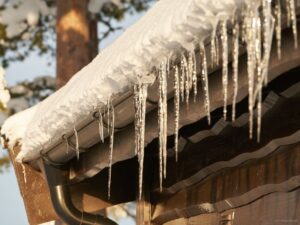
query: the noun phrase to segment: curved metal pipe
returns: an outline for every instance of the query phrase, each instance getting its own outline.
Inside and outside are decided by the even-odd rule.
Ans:
[[[79,211],[74,205],[71,198],[69,187],[69,165],[64,166],[56,167],[48,163],[43,159],[41,167],[44,173],[48,183],[51,198],[54,209],[57,214],[65,223],[73,225],[118,225],[115,222],[101,215],[96,215],[84,212]]]

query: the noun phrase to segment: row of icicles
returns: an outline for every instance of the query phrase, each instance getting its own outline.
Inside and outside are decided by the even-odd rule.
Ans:
[[[271,7],[271,0],[248,0],[243,12],[236,10],[234,12],[232,18],[222,18],[213,28],[210,43],[210,66],[213,67],[219,66],[221,60],[222,72],[222,85],[224,105],[223,108],[223,118],[227,121],[228,89],[229,76],[228,72],[229,56],[228,44],[229,40],[228,32],[229,26],[232,34],[231,39],[232,53],[232,79],[233,87],[231,120],[235,122],[236,112],[236,106],[238,91],[238,79],[239,51],[241,42],[246,45],[247,59],[248,83],[249,137],[251,140],[253,137],[254,118],[256,118],[257,127],[257,141],[260,142],[261,124],[262,96],[262,89],[267,83],[268,66],[273,36],[275,32],[278,58],[281,59],[281,24],[282,10],[284,9],[287,19],[287,27],[291,26],[294,38],[295,48],[297,48],[297,24],[295,0],[285,0],[284,6],[280,0],[274,0],[275,8]],[[162,184],[167,175],[167,100],[168,76],[172,73],[174,77],[174,82],[172,85],[174,89],[174,146],[176,162],[178,159],[178,146],[180,107],[181,102],[188,104],[192,92],[194,101],[196,101],[198,85],[197,66],[200,73],[200,79],[204,96],[204,107],[209,125],[211,123],[210,112],[210,98],[208,76],[208,60],[204,40],[200,40],[200,42],[195,49],[199,49],[199,61],[196,60],[196,56],[194,50],[186,54],[182,53],[180,64],[173,65],[170,56],[162,62],[157,70],[158,71],[157,78],[159,86],[158,119],[159,157],[159,167],[160,189],[162,192]],[[144,153],[147,91],[148,86],[151,85],[147,78],[139,76],[134,88],[135,122],[135,154],[137,155],[139,166],[139,196],[141,199],[142,194]],[[108,120],[107,124],[110,143],[109,162],[108,197],[110,198],[112,164],[113,158],[114,130],[114,108],[111,100],[109,97],[106,107],[106,112]],[[101,141],[104,142],[103,115],[99,109],[99,133]],[[75,149],[77,153],[77,158],[79,155],[79,144],[76,130],[75,129],[76,144]],[[254,110],[256,106],[256,117]],[[219,42],[220,37],[221,47]]]

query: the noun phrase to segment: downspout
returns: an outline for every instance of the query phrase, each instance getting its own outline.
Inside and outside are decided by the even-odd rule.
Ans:
[[[44,174],[48,184],[51,198],[54,209],[58,216],[66,223],[72,225],[118,225],[113,221],[100,215],[96,215],[80,211],[76,208],[72,202],[70,193],[69,184],[69,168],[68,164],[61,166],[55,166],[51,165],[45,160],[41,160],[40,166]]]

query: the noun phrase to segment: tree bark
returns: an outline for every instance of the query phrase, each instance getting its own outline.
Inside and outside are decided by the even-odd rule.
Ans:
[[[57,89],[64,85],[71,77],[94,58],[98,52],[97,20],[92,18],[88,11],[88,4],[89,0],[57,0],[57,21],[56,25],[57,37],[57,48],[56,57],[57,61],[56,82]]]

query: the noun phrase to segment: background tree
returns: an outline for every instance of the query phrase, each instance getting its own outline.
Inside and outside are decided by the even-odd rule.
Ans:
[[[49,63],[52,63],[56,56],[56,80],[50,76],[39,77],[30,82],[26,81],[21,81],[17,85],[8,88],[11,95],[11,100],[6,105],[0,104],[0,124],[9,116],[33,105],[50,95],[55,89],[60,87],[66,83],[76,72],[89,63],[97,54],[100,41],[108,37],[110,33],[123,28],[120,26],[114,26],[113,21],[121,21],[127,13],[133,14],[147,9],[154,0],[0,0],[0,63],[3,68],[7,67],[18,61],[26,60],[30,53],[36,52],[40,55],[49,56]],[[7,88],[0,88],[0,102],[8,102]],[[8,159],[5,157],[0,158],[1,162],[0,165],[7,165]],[[0,68],[1,81],[5,82],[4,77],[4,70]],[[5,101],[1,101],[1,98],[5,98]]]
[[[99,41],[104,39],[112,32],[122,28],[118,26],[113,26],[112,20],[122,20],[125,14],[138,12],[147,9],[153,0],[56,0],[0,0],[0,55],[2,66],[7,67],[12,62],[25,59],[33,51],[38,51],[39,54],[48,54],[53,57],[56,52],[57,72],[57,82],[58,86],[63,85],[72,75],[89,62],[98,52],[98,47]],[[98,27],[100,27],[101,32],[98,32]],[[55,32],[58,35],[56,40]],[[55,38],[57,44],[55,48]]]

